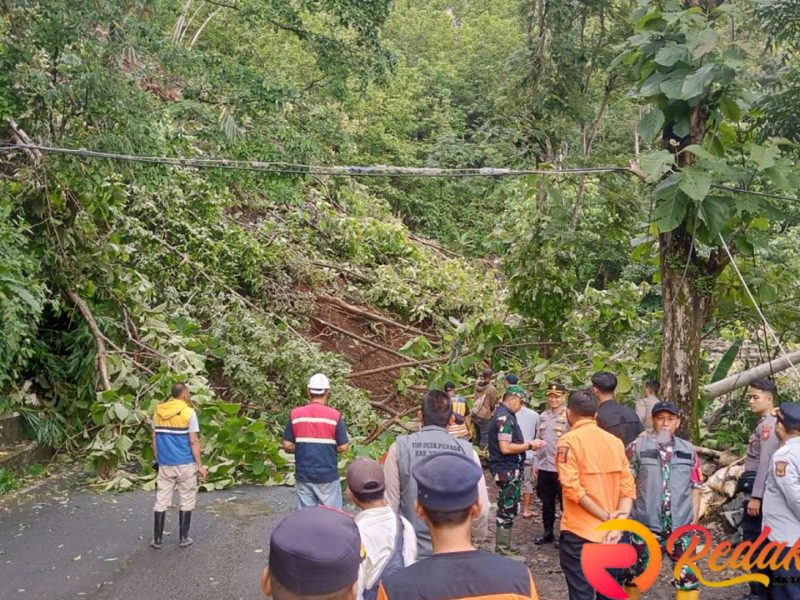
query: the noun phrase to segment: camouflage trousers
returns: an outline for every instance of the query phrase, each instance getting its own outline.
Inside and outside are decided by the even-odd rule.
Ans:
[[[630,567],[623,571],[623,579],[624,585],[633,585],[633,580],[646,569],[650,559],[649,552],[644,540],[631,532],[629,542],[636,552],[636,562]],[[671,554],[667,552],[666,544],[669,534],[654,533],[663,554],[668,555],[674,565],[685,551],[691,539],[691,534],[683,535],[677,542]],[[699,589],[699,582],[697,576],[688,566],[684,566],[681,571],[679,579],[672,579],[672,586],[680,590],[689,591]]]
[[[521,495],[522,482],[521,477],[521,469],[499,471],[493,475],[497,489],[497,499],[496,522],[497,526],[504,529],[509,529],[513,526],[513,521],[518,512]]]

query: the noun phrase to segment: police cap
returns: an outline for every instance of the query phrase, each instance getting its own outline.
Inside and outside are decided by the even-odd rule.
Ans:
[[[431,455],[422,459],[413,469],[412,474],[417,483],[418,492],[417,499],[422,507],[432,510],[449,512],[464,509],[472,505],[478,497],[478,482],[484,476],[481,467],[469,457],[463,454],[452,452],[444,452]]]
[[[777,415],[777,419],[787,428],[794,429],[800,428],[800,404],[793,402],[785,402],[780,405]]]
[[[554,381],[549,383],[547,389],[547,394],[565,395],[567,389],[565,385],[558,381]]]
[[[362,546],[359,531],[352,517],[338,510],[324,507],[307,507],[291,513],[273,531],[270,541],[269,566],[270,575],[289,591],[301,595],[320,595],[329,594],[346,588],[357,580],[362,556]]]

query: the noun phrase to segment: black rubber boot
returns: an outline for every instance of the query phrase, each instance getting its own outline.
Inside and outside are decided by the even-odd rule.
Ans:
[[[165,523],[166,511],[154,511],[154,535],[151,544],[152,547],[157,549],[161,548]]]
[[[555,541],[554,535],[552,531],[548,531],[534,539],[534,545],[541,545],[547,543],[551,543]]]
[[[190,529],[191,519],[191,511],[179,511],[179,537],[180,535],[179,547],[186,547],[192,545],[193,541],[188,535]]]

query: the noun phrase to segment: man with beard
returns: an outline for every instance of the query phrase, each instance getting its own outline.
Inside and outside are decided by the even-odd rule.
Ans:
[[[691,535],[683,535],[674,546],[672,552],[667,552],[666,541],[675,529],[698,522],[702,479],[699,459],[691,442],[674,436],[681,422],[679,409],[672,402],[659,402],[652,408],[653,431],[637,438],[626,448],[631,470],[636,482],[636,497],[631,514],[631,518],[645,525],[657,539],[662,551],[675,563],[686,550]],[[647,568],[649,558],[645,541],[635,534],[631,534],[630,543],[636,551],[637,559],[633,566],[624,571],[623,582],[629,599],[637,599],[641,596],[632,581]],[[677,600],[696,600],[699,596],[699,585],[697,577],[689,567],[684,566],[678,579],[673,581]]]

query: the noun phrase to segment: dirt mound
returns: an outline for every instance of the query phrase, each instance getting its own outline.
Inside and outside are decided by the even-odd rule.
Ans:
[[[382,315],[369,308],[346,302],[334,297],[321,295],[316,298],[315,310],[310,320],[309,340],[319,344],[322,349],[340,354],[352,365],[351,383],[357,387],[367,390],[373,402],[381,402],[395,395],[395,381],[403,367],[415,361],[399,353],[399,348],[418,335],[419,330],[395,321],[391,317]]]

